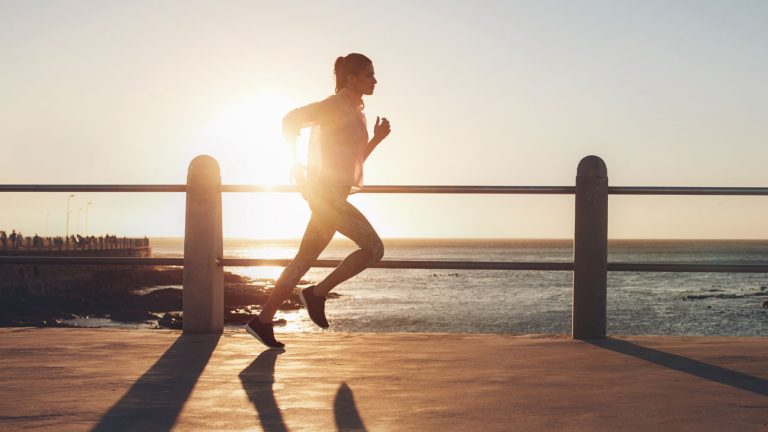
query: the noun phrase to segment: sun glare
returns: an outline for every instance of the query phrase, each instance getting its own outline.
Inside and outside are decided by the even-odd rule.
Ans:
[[[210,154],[217,158],[221,168],[222,180],[226,183],[239,183],[269,185],[287,184],[289,180],[288,174],[292,163],[290,150],[282,138],[281,126],[283,116],[297,105],[285,97],[275,94],[261,94],[243,100],[239,100],[222,107],[219,111],[214,113],[203,129],[202,136]]]
[[[220,166],[223,184],[243,184],[273,186],[290,184],[289,174],[292,162],[290,148],[282,138],[282,117],[290,110],[299,106],[298,102],[278,93],[264,92],[229,102],[214,111],[198,135],[198,154],[208,154],[216,158]],[[300,196],[287,194],[258,193],[254,194],[230,194],[224,197],[225,213],[224,228],[225,236],[231,233],[240,236],[255,238],[297,237],[301,234],[307,218],[305,206]],[[300,138],[298,148],[300,157],[306,153],[306,136]]]

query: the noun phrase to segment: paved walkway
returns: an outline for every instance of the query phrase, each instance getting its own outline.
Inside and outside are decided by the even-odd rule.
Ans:
[[[573,341],[563,336],[530,336],[435,334],[363,334],[323,333],[283,335],[288,348],[284,353],[265,349],[245,333],[228,331],[219,337],[182,335],[178,331],[160,330],[50,329],[0,329],[0,430],[82,431],[241,431],[587,431],[768,431],[768,338],[629,337],[598,342]]]

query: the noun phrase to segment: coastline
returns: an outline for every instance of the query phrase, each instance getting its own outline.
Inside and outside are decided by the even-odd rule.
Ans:
[[[16,284],[4,292],[3,301],[0,305],[0,327],[81,327],[74,323],[81,319],[108,319],[116,323],[155,324],[157,329],[162,327],[178,329],[182,327],[182,282],[183,270],[178,268],[152,267],[129,268],[113,266],[41,266],[36,280],[21,284]],[[243,324],[256,315],[269,295],[268,280],[255,280],[225,271],[224,298],[226,324]],[[302,306],[295,292],[280,306],[282,311],[297,310]]]
[[[329,304],[328,315],[335,331],[522,334],[531,333],[566,334],[570,332],[572,284],[570,272],[501,271],[447,271],[370,269],[338,287],[341,298]],[[608,307],[610,333],[626,335],[768,336],[768,276],[761,274],[653,273],[611,272],[609,276]],[[12,325],[62,325],[84,327],[156,328],[160,319],[169,313],[166,324],[173,326],[180,308],[181,268],[175,268],[177,275],[159,281],[160,271],[154,277],[139,277],[139,268],[94,279],[92,274],[107,267],[47,266],[56,272],[70,273],[53,285],[51,274],[43,286],[28,277],[27,305],[8,307],[18,318]],[[569,240],[465,239],[442,239],[438,241],[418,239],[385,240],[386,259],[431,259],[497,261],[567,261],[573,256]],[[699,241],[657,240],[620,242],[609,251],[611,262],[750,262],[768,257],[768,240]],[[246,291],[238,302],[227,303],[228,328],[257,313],[266,289],[279,274],[281,267],[228,267],[227,292]],[[249,241],[228,239],[224,248],[226,258],[290,258],[295,251],[298,240]],[[314,331],[295,301],[279,313],[281,332]],[[184,242],[180,239],[153,240],[153,256],[182,257]],[[353,242],[336,238],[320,258],[341,259],[354,249]],[[321,280],[330,269],[312,268],[301,285]],[[104,304],[108,297],[119,299],[130,291],[133,295],[118,302],[118,307]],[[34,310],[35,304],[45,306],[47,317]],[[33,309],[31,316],[19,317],[22,308]],[[157,299],[137,297],[154,291]],[[103,303],[93,306],[94,298]],[[66,300],[66,309],[59,304]]]

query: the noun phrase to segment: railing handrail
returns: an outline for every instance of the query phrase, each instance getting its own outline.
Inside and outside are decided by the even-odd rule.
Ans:
[[[575,186],[515,186],[481,185],[370,185],[362,188],[358,193],[402,193],[455,194],[575,194]],[[187,184],[135,184],[131,185],[111,184],[92,184],[88,185],[62,184],[33,185],[29,184],[13,185],[0,185],[0,192],[187,192]],[[608,193],[615,195],[702,195],[741,196],[761,196],[768,195],[768,187],[680,187],[658,186],[608,186]],[[299,192],[295,186],[283,185],[232,185],[221,185],[220,192],[251,192],[282,193]]]
[[[356,193],[395,193],[460,194],[575,194],[575,186],[510,186],[476,185],[369,185],[364,187]],[[233,185],[221,185],[221,192],[298,192],[297,188],[293,186],[234,185]]]
[[[643,186],[608,186],[608,193],[615,195],[721,195],[725,196],[742,195],[758,195],[756,196],[768,195],[768,187],[678,187],[656,186],[651,187]]]
[[[173,185],[165,184],[161,185],[153,184],[136,184],[132,185],[112,184],[89,184],[85,185],[67,184],[47,184],[43,185],[22,184],[18,185],[0,185],[0,192],[187,192],[187,185]]]
[[[477,261],[417,260],[382,260],[370,268],[397,269],[473,270],[520,270],[543,271],[572,271],[574,267],[573,262],[535,262]],[[607,270],[618,272],[709,272],[732,273],[768,273],[768,262],[745,262],[709,264],[705,263],[641,263],[611,262],[607,263]],[[136,265],[159,266],[184,266],[184,257],[67,257],[37,256],[0,256],[0,264],[78,265]],[[221,258],[217,263],[221,267],[275,266],[286,267],[292,259]],[[342,260],[316,260],[312,267],[336,268]]]

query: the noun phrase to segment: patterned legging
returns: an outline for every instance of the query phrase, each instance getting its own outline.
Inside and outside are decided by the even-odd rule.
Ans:
[[[262,310],[261,319],[273,317],[277,309],[296,286],[331,240],[337,231],[354,241],[360,248],[345,258],[340,265],[317,286],[326,292],[342,282],[352,277],[381,260],[384,253],[383,244],[379,236],[364,215],[347,201],[350,187],[332,186],[312,187],[306,196],[312,212],[311,217],[301,242],[297,255],[285,268],[277,280],[269,299]]]

